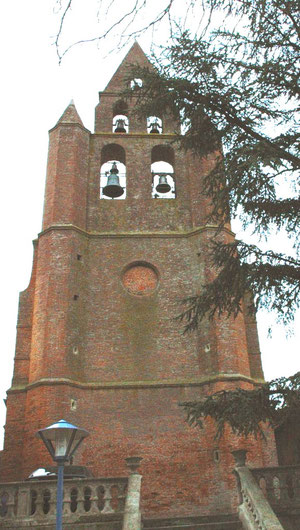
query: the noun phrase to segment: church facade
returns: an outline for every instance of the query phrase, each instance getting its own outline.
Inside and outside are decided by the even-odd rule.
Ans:
[[[28,287],[20,296],[14,376],[7,398],[7,417],[4,449],[1,459],[1,482],[23,481],[36,469],[53,463],[34,433],[62,418],[89,431],[90,435],[75,455],[75,464],[86,467],[96,477],[120,476],[125,473],[124,458],[132,456],[142,457],[140,471],[143,477],[141,504],[144,515],[165,517],[225,514],[236,512],[239,502],[232,451],[243,448],[248,450],[248,463],[257,468],[278,464],[272,431],[266,433],[266,440],[240,440],[227,430],[221,441],[216,441],[214,425],[208,420],[203,430],[188,427],[179,402],[197,399],[221,389],[251,388],[263,380],[255,319],[244,313],[233,319],[222,318],[201,323],[194,333],[183,335],[179,324],[173,320],[181,309],[179,301],[196,293],[213,274],[206,250],[218,227],[205,224],[210,206],[202,191],[202,180],[214,166],[216,154],[201,160],[179,149],[177,138],[179,124],[169,116],[151,116],[142,120],[134,113],[135,91],[142,90],[142,80],[132,79],[133,97],[128,101],[120,100],[120,90],[128,80],[130,64],[152,67],[139,45],[135,43],[102,93],[96,110],[94,134],[85,128],[72,102],[50,133],[49,151],[42,231],[34,243],[35,249],[32,276]],[[229,225],[220,234],[226,243],[235,239]]]

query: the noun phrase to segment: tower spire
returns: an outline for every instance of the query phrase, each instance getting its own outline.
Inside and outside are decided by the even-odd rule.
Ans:
[[[56,125],[63,123],[65,123],[72,124],[70,123],[78,124],[82,126],[84,126],[75,106],[74,101],[72,98],[69,104],[59,119]]]

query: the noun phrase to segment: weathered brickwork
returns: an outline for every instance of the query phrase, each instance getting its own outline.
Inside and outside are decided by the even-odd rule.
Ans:
[[[223,318],[212,322],[203,322],[195,333],[182,336],[180,325],[172,319],[181,311],[180,300],[201,290],[201,286],[214,275],[207,249],[216,227],[204,225],[209,209],[209,200],[201,191],[202,180],[215,163],[214,155],[200,161],[179,150],[174,141],[177,124],[168,117],[163,122],[163,134],[147,134],[146,122],[130,112],[134,99],[128,104],[129,134],[112,133],[112,124],[119,92],[131,63],[150,64],[136,43],[104,92],[96,109],[95,135],[85,129],[72,103],[50,133],[50,141],[43,224],[43,230],[37,240],[32,278],[27,290],[21,293],[14,379],[7,400],[8,409],[5,443],[2,459],[1,480],[25,479],[34,469],[50,464],[49,457],[34,433],[61,417],[89,430],[91,434],[77,454],[75,463],[88,466],[96,476],[118,476],[126,471],[123,464],[125,456],[142,455],[143,493],[143,511],[148,514],[206,514],[230,512],[238,503],[231,451],[242,446],[249,450],[249,462],[257,467],[276,464],[273,434],[267,431],[267,441],[238,440],[229,431],[219,443],[214,438],[214,427],[209,421],[203,431],[188,428],[178,402],[197,398],[217,390],[239,386],[250,388],[263,378],[255,319],[241,314],[236,320]],[[115,158],[126,165],[126,200],[100,200],[100,166]],[[151,163],[162,160],[173,164],[176,189],[176,199],[152,199],[151,194]],[[219,237],[231,242],[234,236],[227,226]]]
[[[122,280],[122,282],[125,288],[131,294],[139,296],[152,294],[158,286],[158,276],[156,272],[153,268],[141,263],[137,263],[129,267],[124,273]]]

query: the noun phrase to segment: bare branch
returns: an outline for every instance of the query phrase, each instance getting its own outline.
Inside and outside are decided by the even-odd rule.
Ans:
[[[59,30],[56,37],[55,44],[60,63],[65,55],[74,47],[84,43],[89,43],[102,41],[110,35],[117,27],[122,25],[127,20],[127,25],[122,30],[118,44],[118,47],[123,48],[131,40],[138,37],[147,30],[152,29],[167,16],[169,17],[169,21],[171,26],[171,10],[175,0],[169,0],[165,8],[154,17],[152,21],[142,26],[138,29],[126,34],[127,30],[131,27],[140,13],[147,5],[147,0],[142,0],[141,4],[139,0],[136,0],[131,10],[126,12],[123,16],[120,17],[113,23],[100,35],[90,38],[79,40],[66,47],[64,51],[61,54],[59,41],[64,27],[65,17],[71,6],[73,0],[70,0],[62,15],[60,22]],[[106,13],[107,15],[111,7],[115,4],[115,0],[112,0],[107,8]],[[100,11],[102,0],[101,1],[98,10],[98,18],[100,15]]]
[[[67,14],[67,13],[70,9],[72,4],[72,0],[69,0],[69,1],[61,17],[60,24],[58,32],[56,36],[55,45],[57,53],[59,60],[59,62],[61,62],[61,58],[59,52],[59,41],[62,31],[64,24],[65,18]]]

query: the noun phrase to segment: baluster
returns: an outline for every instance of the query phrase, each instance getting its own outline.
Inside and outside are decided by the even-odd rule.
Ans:
[[[280,489],[280,502],[285,504],[290,502],[290,499],[288,495],[287,486],[287,475],[284,471],[280,473],[278,472],[276,477],[279,481]]]
[[[111,489],[111,505],[114,512],[119,512],[120,498],[119,492],[120,492],[118,484],[112,484]]]
[[[260,477],[259,481],[259,485],[265,497],[266,499],[267,497],[266,481],[264,477]]]
[[[90,499],[91,505],[90,509],[88,513],[91,514],[99,514],[98,500],[97,487],[94,485],[89,485],[89,489],[91,490],[91,494]]]
[[[105,496],[105,490],[103,486],[104,485],[101,485],[97,487],[97,495],[98,499],[97,502],[98,510],[102,513],[103,510],[105,505],[104,494]]]
[[[118,484],[117,487],[118,488],[117,495],[118,503],[116,511],[119,512],[123,512],[125,507],[125,503],[127,487],[127,484]]]
[[[278,504],[279,503],[282,501],[283,488],[281,487],[283,486],[282,481],[282,477],[278,474],[280,476],[274,475],[273,478],[273,488],[274,502]]]
[[[127,491],[128,484],[121,484],[119,487],[119,511],[122,512],[123,512],[125,508],[125,504]]]
[[[276,501],[276,497],[274,495],[273,476],[268,473],[263,472],[262,477],[265,481],[265,485],[266,497],[270,502]]]
[[[286,483],[287,491],[287,495],[290,501],[294,501],[293,500],[295,496],[295,490],[294,477],[292,473],[293,472],[288,472],[286,476]]]
[[[72,512],[72,494],[73,488],[68,484],[64,483],[64,488],[63,507],[63,516],[69,517]]]
[[[81,515],[86,513],[84,507],[84,489],[82,484],[79,484],[77,487],[78,492],[77,503],[77,509],[76,513],[81,514]]]
[[[48,517],[52,517],[56,516],[56,490],[57,492],[56,482],[55,484],[51,484],[47,489],[49,489],[50,492],[49,507]]]
[[[109,484],[105,484],[104,487],[105,492],[104,493],[104,507],[101,513],[113,513],[114,511],[112,507],[111,506],[111,497],[112,499],[111,492],[111,485]]]
[[[6,489],[0,493],[0,517],[4,519],[10,519],[14,517],[14,503],[15,505],[13,491],[11,490]]]
[[[46,516],[47,515],[49,514],[50,506],[50,502],[51,494],[49,489],[47,488],[45,489],[44,489],[42,493],[43,501],[43,512]]]
[[[85,485],[83,488],[83,494],[84,500],[83,504],[84,510],[86,513],[90,512],[91,506],[91,496],[92,494],[91,489],[89,486]]]
[[[17,517],[26,517],[30,515],[31,501],[30,492],[30,488],[21,486],[18,490],[17,511],[16,513]]]
[[[8,493],[9,493],[7,505],[7,517],[10,519],[12,519],[16,517],[17,508],[16,504],[17,498],[16,493],[17,495],[17,491],[15,489],[11,489]]]
[[[34,490],[37,492],[36,503],[36,509],[33,515],[34,518],[45,518],[45,515],[43,511],[43,496],[42,491],[40,488],[40,484],[36,485],[39,486]]]
[[[32,516],[36,513],[37,505],[36,503],[37,499],[37,492],[35,489],[31,489],[30,492],[30,503],[29,512],[30,516]]]
[[[269,502],[277,502],[276,497],[274,493],[273,477],[272,473],[267,473],[264,471],[262,475],[263,479],[264,478],[266,486],[266,497]]]

